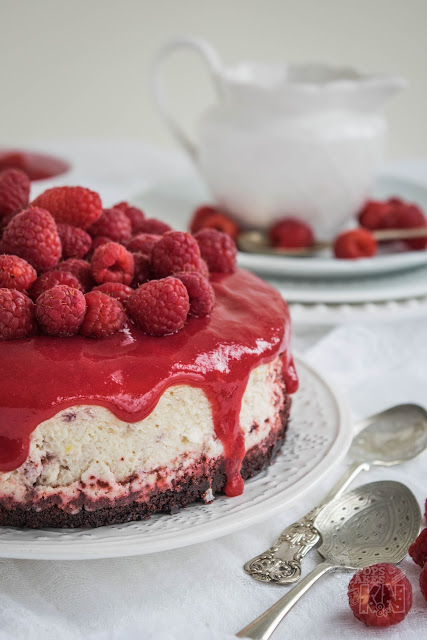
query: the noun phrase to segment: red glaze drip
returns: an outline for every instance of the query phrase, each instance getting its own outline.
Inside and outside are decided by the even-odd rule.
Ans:
[[[70,165],[65,161],[50,155],[11,149],[0,149],[0,171],[7,169],[19,169],[25,172],[31,181],[41,180],[54,177],[62,174],[70,169]]]
[[[146,336],[133,326],[108,338],[97,340],[75,336],[71,338],[56,338],[45,336],[0,342],[1,361],[0,382],[0,471],[10,471],[19,467],[28,455],[30,435],[38,425],[63,409],[74,405],[89,404],[104,406],[125,422],[135,422],[143,419],[153,410],[164,391],[172,385],[187,384],[204,389],[211,403],[215,432],[224,445],[227,480],[226,493],[230,496],[239,495],[244,490],[240,470],[245,451],[239,420],[242,399],[251,369],[283,353],[284,371],[288,394],[297,390],[298,382],[290,351],[290,322],[287,306],[278,292],[252,274],[240,270],[230,275],[215,274],[211,279],[216,295],[216,302],[212,315],[206,318],[190,318],[182,331],[162,338]]]

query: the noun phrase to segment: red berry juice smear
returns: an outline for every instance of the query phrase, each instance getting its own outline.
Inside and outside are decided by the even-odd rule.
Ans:
[[[70,164],[61,159],[49,155],[19,150],[7,149],[0,149],[0,171],[8,169],[19,169],[25,172],[31,181],[41,180],[55,177],[67,172],[70,168]]]

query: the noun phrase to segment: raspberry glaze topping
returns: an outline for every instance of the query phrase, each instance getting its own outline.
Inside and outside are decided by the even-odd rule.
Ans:
[[[252,369],[282,354],[287,393],[296,392],[298,381],[290,350],[290,320],[286,304],[278,292],[252,274],[239,270],[232,274],[213,274],[210,279],[217,299],[211,315],[203,318],[190,318],[180,332],[161,338],[148,336],[133,326],[100,341],[78,336],[56,338],[40,335],[30,338],[0,342],[2,366],[0,388],[0,471],[5,472],[18,468],[27,459],[31,434],[41,422],[51,418],[62,409],[76,405],[91,404],[105,407],[121,420],[131,423],[142,420],[151,413],[165,390],[173,385],[186,384],[201,388],[210,400],[215,430],[224,447],[227,480],[226,495],[239,495],[244,490],[240,469],[245,452],[243,436],[239,424],[241,401]]]

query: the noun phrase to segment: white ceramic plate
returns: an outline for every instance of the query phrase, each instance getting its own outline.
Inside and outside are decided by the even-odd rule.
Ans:
[[[373,258],[356,260],[336,260],[332,256],[303,258],[239,253],[238,265],[262,275],[273,275],[277,277],[337,278],[351,278],[392,273],[409,269],[427,264],[427,251],[408,251],[386,255],[379,255]],[[212,198],[196,174],[190,177],[159,184],[153,188],[137,196],[133,200],[143,208],[149,217],[159,217],[178,229],[187,230],[189,219],[196,208],[202,204],[212,202]],[[419,204],[427,211],[427,188],[407,180],[399,179],[384,175],[378,181],[375,191],[375,197],[383,198],[395,195]]]
[[[319,483],[345,455],[351,442],[352,432],[347,406],[336,394],[320,374],[311,368],[300,358],[296,362],[300,380],[300,389],[294,398],[291,422],[285,444],[274,465],[246,483],[244,494],[236,498],[217,497],[211,505],[195,504],[174,515],[157,515],[146,521],[116,525],[86,530],[25,530],[0,527],[0,557],[55,560],[72,560],[129,556],[152,553],[190,545],[219,537],[236,531],[281,512],[294,503],[314,485]]]
[[[326,278],[322,279],[282,278],[276,278],[266,277],[266,280],[279,290],[288,302],[347,304],[360,304],[396,300],[403,300],[427,295],[427,265],[415,269],[394,273],[361,278],[343,279],[334,279]]]

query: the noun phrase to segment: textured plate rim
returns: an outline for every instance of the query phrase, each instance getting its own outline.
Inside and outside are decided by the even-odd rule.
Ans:
[[[336,409],[337,421],[337,434],[325,456],[289,489],[293,492],[290,497],[276,495],[266,499],[262,506],[249,504],[244,510],[221,518],[220,526],[213,521],[196,525],[191,531],[185,530],[158,535],[155,540],[151,539],[143,546],[139,540],[128,545],[121,535],[117,540],[111,539],[101,544],[94,540],[89,543],[81,540],[69,542],[45,539],[40,541],[0,540],[0,558],[43,560],[66,560],[101,559],[151,554],[183,547],[215,539],[236,532],[282,512],[293,505],[317,483],[324,478],[345,457],[352,440],[352,432],[349,408],[345,400],[329,383],[327,379],[301,357],[296,357],[296,366],[304,369],[314,379],[316,384],[324,387]],[[45,536],[49,536],[49,530],[33,530]]]
[[[288,304],[294,327],[309,326],[320,326],[364,322],[393,322],[423,318],[427,317],[427,296],[397,300],[392,299],[379,302],[333,304],[329,303],[306,303],[296,302]]]

